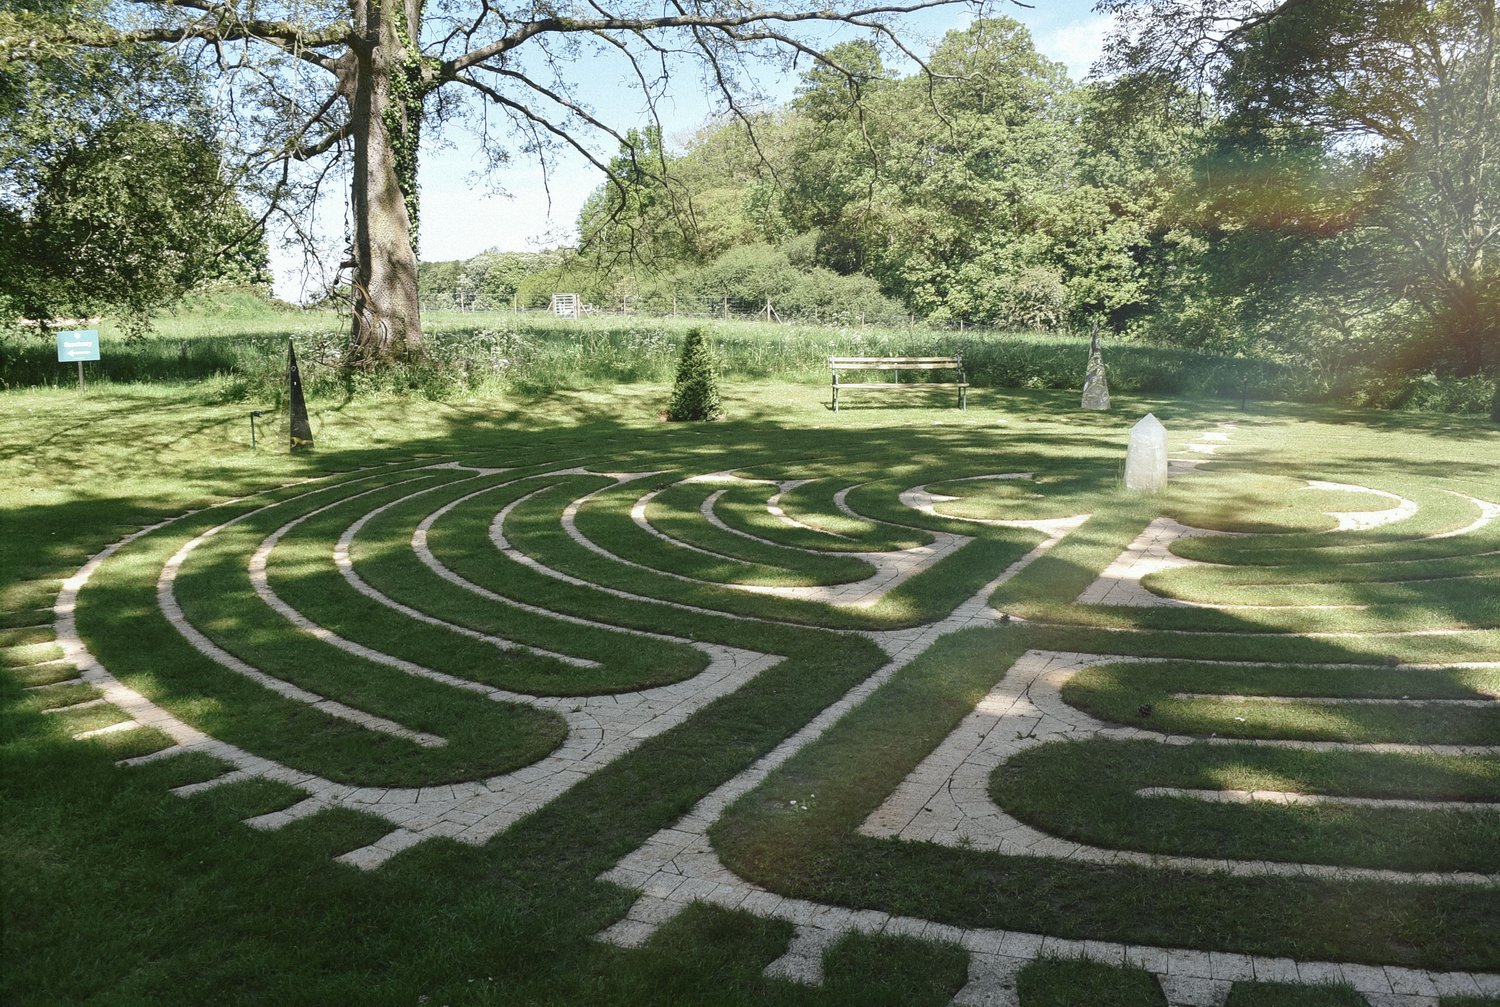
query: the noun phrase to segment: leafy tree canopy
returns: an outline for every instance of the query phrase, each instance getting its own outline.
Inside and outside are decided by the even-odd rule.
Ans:
[[[0,58],[40,62],[80,49],[118,49],[151,42],[170,45],[183,61],[215,79],[226,120],[220,135],[232,139],[237,161],[272,209],[283,208],[293,223],[304,221],[323,181],[340,169],[348,183],[350,231],[345,265],[352,304],[351,364],[370,365],[422,349],[417,261],[418,163],[423,129],[462,118],[479,132],[492,169],[503,167],[515,154],[543,159],[562,148],[588,159],[618,186],[626,204],[639,179],[613,170],[599,146],[620,144],[633,152],[632,166],[649,160],[650,131],[634,133],[591,108],[579,89],[580,66],[615,75],[652,110],[669,88],[700,79],[728,114],[748,122],[744,103],[756,96],[755,67],[784,68],[798,58],[818,60],[822,25],[852,24],[898,50],[904,48],[893,25],[905,15],[963,0],[914,0],[908,3],[837,4],[790,0],[766,7],[740,0],[710,0],[666,7],[640,0],[595,4],[568,12],[526,0],[356,0],[336,6],[292,0],[90,0],[75,6],[55,0],[26,0],[26,5],[0,13]]]
[[[1311,307],[1305,283],[1327,278],[1324,315],[1347,334],[1361,314],[1389,305],[1388,324],[1374,328],[1374,351],[1402,366],[1449,368],[1462,375],[1494,373],[1500,404],[1500,113],[1496,0],[1288,0],[1273,4],[1242,0],[1209,9],[1181,0],[1106,0],[1121,27],[1110,44],[1110,63],[1122,76],[1117,88],[1141,108],[1183,108],[1171,99],[1184,92],[1198,96],[1198,110],[1213,109],[1214,159],[1231,171],[1199,176],[1209,213],[1201,219],[1203,239],[1242,262],[1252,248],[1292,250],[1280,260],[1302,262],[1300,277],[1287,275],[1288,291],[1305,291],[1284,301]]]
[[[27,42],[26,58],[17,58],[18,39],[6,35],[0,62],[0,315],[45,318],[118,310],[136,330],[144,326],[151,311],[210,281],[268,283],[265,254],[258,227],[238,201],[221,162],[212,116],[199,79],[182,63],[156,45],[138,44],[107,51],[75,50],[40,37]],[[56,16],[96,9],[89,6],[34,0],[18,10]]]

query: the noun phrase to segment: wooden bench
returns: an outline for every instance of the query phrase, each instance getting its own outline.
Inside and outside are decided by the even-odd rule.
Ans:
[[[846,389],[862,389],[892,391],[903,390],[958,389],[958,408],[966,410],[966,395],[968,384],[960,356],[887,356],[883,357],[829,357],[829,366],[832,372],[832,407],[834,412],[838,412],[840,391]],[[902,382],[899,375],[902,370],[915,371],[957,370],[957,380],[948,382],[911,381]],[[888,370],[894,372],[893,380],[870,382],[840,382],[840,371]]]

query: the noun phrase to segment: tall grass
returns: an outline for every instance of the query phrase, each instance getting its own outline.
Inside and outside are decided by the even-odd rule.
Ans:
[[[503,390],[541,393],[557,389],[644,382],[670,382],[687,328],[699,322],[666,318],[594,318],[572,321],[541,314],[431,312],[424,318],[429,340],[426,358],[374,374],[347,374],[337,365],[346,339],[343,320],[329,312],[275,312],[256,317],[185,315],[161,320],[152,336],[129,342],[106,322],[101,328],[103,360],[87,366],[91,382],[201,382],[212,399],[275,401],[284,387],[286,339],[295,340],[308,393],[317,395],[400,389],[435,398]],[[1088,343],[1084,336],[941,330],[923,328],[823,327],[732,321],[713,324],[709,332],[724,379],[827,383],[829,355],[962,355],[970,382],[977,386],[1047,389],[1081,388]],[[1115,392],[1308,401],[1324,396],[1306,371],[1273,363],[1130,343],[1106,346],[1110,386]],[[0,388],[70,384],[74,371],[57,363],[51,339],[33,334],[0,336]]]

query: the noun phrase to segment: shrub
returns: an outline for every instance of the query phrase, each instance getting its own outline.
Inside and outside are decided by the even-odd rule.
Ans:
[[[882,295],[876,282],[865,276],[843,276],[821,267],[794,264],[785,249],[764,245],[750,245],[733,248],[708,264],[688,268],[648,284],[641,293],[640,304],[650,310],[666,311],[678,296],[699,307],[709,306],[716,310],[720,305],[736,314],[753,316],[763,312],[768,301],[782,321],[811,320],[833,324],[896,323],[906,317],[899,305]]]
[[[666,416],[671,421],[717,420],[722,414],[719,393],[712,355],[702,328],[694,327],[688,331],[678,367],[671,401]]]
[[[1340,397],[1360,406],[1403,411],[1447,413],[1461,415],[1485,415],[1490,409],[1496,389],[1491,380],[1482,376],[1463,378],[1446,375],[1370,373],[1362,376],[1352,391],[1346,392]]]

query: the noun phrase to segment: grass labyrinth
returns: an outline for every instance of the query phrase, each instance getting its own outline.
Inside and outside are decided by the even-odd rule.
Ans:
[[[16,998],[59,1003],[106,991],[145,1003],[169,988],[204,995],[284,960],[275,988],[295,999],[458,1002],[1249,1003],[1468,1003],[1500,995],[1500,439],[1476,427],[1468,438],[1341,424],[1321,413],[1225,415],[1183,407],[1170,417],[1175,478],[1160,498],[1128,497],[1117,486],[1123,416],[1018,421],[979,398],[958,421],[907,408],[689,429],[587,424],[390,456],[169,515],[67,570],[54,611],[0,629],[16,743],[34,767],[89,759],[101,833],[137,877],[189,878],[182,913],[121,897],[117,917],[71,924],[29,908],[36,935],[6,938],[28,965]],[[64,881],[43,857],[11,893],[81,904],[119,880],[91,867]],[[71,970],[38,954],[41,943],[85,939],[158,965]],[[196,931],[210,920],[256,945],[225,960]],[[15,830],[12,852],[38,850],[70,832],[58,822]],[[37,816],[45,789],[11,782],[12,811]],[[158,834],[179,826],[201,856]]]

